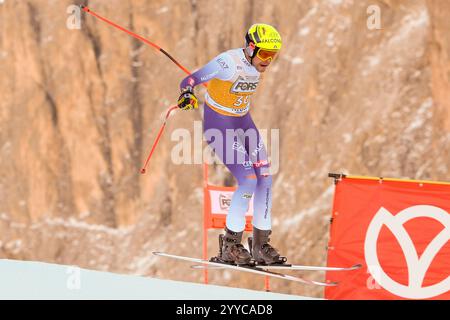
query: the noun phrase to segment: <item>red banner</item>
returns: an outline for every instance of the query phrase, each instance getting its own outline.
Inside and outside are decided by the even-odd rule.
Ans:
[[[336,185],[328,250],[328,266],[346,266],[361,263],[364,267],[356,271],[336,272],[327,272],[327,280],[341,282],[338,286],[325,288],[325,298],[330,299],[450,299],[450,184],[389,179],[381,179],[357,177],[343,177]]]
[[[236,189],[235,187],[228,187],[216,186],[205,184],[204,191],[204,228],[208,229],[215,228],[224,229],[226,222],[226,217],[228,213],[231,202],[232,195]],[[253,205],[253,197],[249,203],[249,207],[247,212],[245,215],[246,220],[245,231],[252,231]]]

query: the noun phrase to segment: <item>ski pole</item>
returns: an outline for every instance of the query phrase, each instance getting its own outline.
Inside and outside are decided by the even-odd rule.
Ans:
[[[140,172],[142,173],[140,174],[145,174],[146,172],[146,168],[155,149],[163,132],[166,125],[166,122],[169,116],[172,111],[178,108],[178,106],[176,105],[171,107],[170,107],[167,112],[163,123],[160,129],[156,139],[152,147],[149,155],[145,163]]]
[[[156,44],[133,32],[107,19],[101,16],[94,12],[86,6],[84,5],[80,5],[81,9],[85,12],[114,27],[143,42],[153,47],[158,50],[165,55],[182,70],[189,75],[191,75],[191,72],[190,72],[167,52]],[[206,83],[202,84],[206,87],[207,87]]]
[[[135,33],[105,18],[94,12],[85,5],[80,5],[80,7],[83,11],[100,20],[112,26],[145,43],[149,45],[158,50],[165,55],[182,70],[189,75],[192,74],[167,52],[163,49],[154,43]],[[163,124],[161,127],[157,137],[153,145],[149,155],[145,163],[140,172],[145,175],[147,165],[164,130],[166,122],[169,116],[172,111],[178,107],[176,106],[171,106],[167,111],[165,119]],[[207,83],[203,83],[204,86],[207,87]]]

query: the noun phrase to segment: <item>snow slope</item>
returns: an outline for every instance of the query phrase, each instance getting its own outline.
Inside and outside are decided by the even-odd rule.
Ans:
[[[279,294],[234,288],[149,278],[138,276],[125,275],[81,269],[75,266],[70,266],[28,261],[24,261],[0,259],[0,299],[162,299],[169,299],[173,300],[184,299],[203,299],[207,300],[228,299],[310,299],[305,297]]]

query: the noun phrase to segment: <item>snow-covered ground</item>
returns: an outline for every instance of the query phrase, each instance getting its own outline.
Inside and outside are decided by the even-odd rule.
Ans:
[[[37,262],[0,259],[0,299],[162,299],[169,299],[173,300],[184,299],[194,300],[199,299],[205,300],[248,299],[310,299],[306,297],[279,294],[234,288],[158,279],[144,277],[125,275],[82,269],[77,267]]]

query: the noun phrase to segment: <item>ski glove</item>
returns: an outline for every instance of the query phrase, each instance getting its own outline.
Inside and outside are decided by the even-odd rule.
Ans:
[[[196,96],[195,96],[193,92],[192,87],[188,87],[182,91],[178,100],[177,104],[180,109],[185,110],[197,109],[198,107],[198,100]]]

